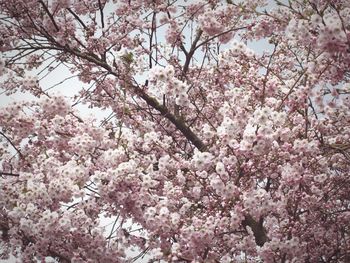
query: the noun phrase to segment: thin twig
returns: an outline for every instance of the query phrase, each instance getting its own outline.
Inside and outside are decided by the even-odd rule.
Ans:
[[[4,133],[0,131],[0,135],[2,135],[11,145],[17,152],[21,158],[25,158],[24,157],[18,148],[12,143],[11,139],[7,137]]]
[[[53,15],[50,12],[48,8],[42,0],[39,0],[39,1],[42,5],[45,11],[48,15],[49,17],[56,29],[56,31],[59,31],[59,28],[57,24],[54,19]]]
[[[83,27],[86,31],[87,27],[84,22],[80,19],[78,15],[77,15],[69,8],[66,9],[75,17],[75,18]]]
[[[98,0],[99,7],[101,19],[101,23],[103,29],[104,27],[104,17],[103,8],[100,0]]]
[[[19,175],[20,174],[12,173],[11,173],[0,171],[0,176],[7,176],[18,177]]]

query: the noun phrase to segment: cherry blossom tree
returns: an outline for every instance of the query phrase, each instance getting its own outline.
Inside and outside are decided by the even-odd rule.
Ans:
[[[350,262],[350,102],[350,2],[346,0],[240,1],[200,0],[196,1],[158,0],[0,0],[0,48],[2,55],[0,63],[1,87],[8,95],[20,92],[31,93],[36,99],[15,102],[0,109],[1,145],[0,209],[1,259],[12,255],[24,262],[44,261],[48,256],[59,262],[134,262],[147,254],[151,261],[179,262]],[[65,67],[82,82],[90,86],[79,91],[74,98],[50,92],[33,72],[44,73],[46,77],[55,78],[55,67]],[[77,105],[82,104],[113,113],[101,122],[82,116]],[[269,42],[269,48],[259,53],[250,49],[248,44],[258,41]],[[109,230],[101,224],[101,218],[109,218],[113,223]],[[130,249],[136,249],[138,256],[129,254]],[[125,222],[138,227],[131,229]]]

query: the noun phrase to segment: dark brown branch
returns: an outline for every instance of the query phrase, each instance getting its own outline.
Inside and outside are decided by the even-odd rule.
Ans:
[[[1,232],[0,236],[1,240],[7,242],[9,239],[9,231],[10,229],[8,224],[8,220],[5,215],[4,217],[2,213],[1,215],[2,217],[0,223],[0,234]]]
[[[180,46],[181,50],[182,49],[186,56],[186,60],[183,69],[183,75],[186,75],[187,71],[188,71],[190,62],[193,56],[195,51],[197,48],[197,44],[203,32],[201,29],[197,34],[196,37],[193,42],[189,51],[190,52],[186,52],[186,51],[183,45]]]
[[[286,99],[290,96],[294,89],[297,85],[306,72],[306,70],[303,70],[300,74],[299,76],[290,89],[288,93],[284,96],[279,105],[278,110],[281,110],[284,103]]]
[[[83,27],[86,31],[87,27],[84,22],[80,19],[78,15],[77,15],[69,8],[66,9],[74,16],[74,17]]]
[[[7,176],[18,177],[19,175],[19,174],[4,172],[0,171],[0,176]]]
[[[269,58],[268,64],[266,68],[266,73],[264,77],[263,84],[262,99],[261,97],[262,105],[263,105],[265,101],[265,94],[266,86],[268,78],[268,76],[270,72],[271,68],[271,64],[272,60],[273,57],[276,52],[277,46],[277,42],[274,46],[274,49],[270,57]]]
[[[255,238],[256,244],[259,246],[263,246],[264,244],[268,239],[265,228],[263,226],[263,218],[260,218],[259,222],[253,219],[253,217],[249,215],[248,214],[242,222],[243,226],[245,227],[249,226],[252,230]]]
[[[74,50],[70,49],[67,47],[65,47],[65,51],[66,51],[79,57],[80,58],[88,60],[90,62],[94,63],[99,66],[100,66],[105,69],[111,74],[118,77],[118,76],[106,62],[102,61],[99,57],[94,54],[84,53],[78,50]]]
[[[211,37],[207,39],[202,42],[197,46],[196,46],[195,50],[211,41],[212,40],[221,36],[228,33],[235,31],[241,30],[247,28],[245,25],[244,27],[234,28],[230,29],[218,34]]]
[[[7,137],[4,133],[0,131],[0,135],[2,135],[11,145],[17,152],[21,158],[25,158],[24,157],[18,148],[12,143],[11,139]]]
[[[188,54],[188,53],[184,45],[181,43],[180,48],[184,53],[187,58]]]
[[[104,27],[104,17],[103,8],[100,0],[98,0],[99,7],[101,19],[101,23],[103,29]]]
[[[78,38],[74,36],[73,38],[84,48],[87,49],[87,48]]]
[[[177,129],[181,131],[184,136],[199,150],[201,151],[205,151],[207,147],[206,146],[193,132],[184,122],[184,121],[177,118],[170,112],[168,108],[163,105],[159,104],[157,100],[151,97],[138,87],[134,86],[132,86],[135,92],[149,105],[153,108],[160,112],[160,113],[172,123],[176,126]]]
[[[45,11],[49,17],[56,29],[56,31],[59,31],[59,28],[55,21],[53,16],[50,12],[48,8],[42,0],[39,0],[39,1],[42,5]]]
[[[199,30],[197,34],[195,39],[191,45],[189,52],[187,52],[183,44],[181,42],[180,48],[184,53],[186,57],[186,58],[182,71],[182,77],[186,79],[186,75],[189,68],[189,66],[197,46],[196,46],[203,32],[202,30]],[[178,118],[180,115],[180,107],[176,104],[175,103],[174,112],[175,116]]]
[[[149,56],[149,67],[152,68],[152,49],[153,35],[155,34],[156,26],[156,12],[154,12],[152,18],[152,24],[150,38],[149,51],[150,49]]]

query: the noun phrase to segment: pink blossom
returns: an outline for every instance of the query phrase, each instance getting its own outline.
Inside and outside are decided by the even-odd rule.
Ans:
[[[144,260],[175,262],[347,262],[349,243],[349,190],[350,124],[349,81],[350,55],[349,50],[350,10],[349,1],[239,1],[166,1],[156,0],[46,1],[0,0],[0,57],[1,96],[7,96],[0,110],[0,242],[3,260],[12,255],[22,262],[53,260],[63,262],[136,262]]]

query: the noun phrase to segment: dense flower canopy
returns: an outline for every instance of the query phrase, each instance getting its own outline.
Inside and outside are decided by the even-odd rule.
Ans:
[[[31,93],[36,99],[15,102],[0,109],[0,243],[1,258],[5,259],[12,254],[23,262],[31,262],[49,257],[59,262],[131,262],[140,260],[146,254],[150,260],[170,262],[350,262],[350,101],[350,2],[346,0],[244,1],[192,0],[112,0],[0,0],[0,64],[1,88],[8,95],[20,92]],[[73,99],[47,89],[33,71],[54,79],[56,67],[65,67],[85,85]],[[82,116],[77,106],[82,103],[112,113],[101,122]],[[249,43],[264,41],[266,49],[259,53],[249,48]],[[114,223],[108,228],[103,226],[102,221],[108,219]]]

